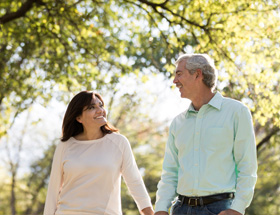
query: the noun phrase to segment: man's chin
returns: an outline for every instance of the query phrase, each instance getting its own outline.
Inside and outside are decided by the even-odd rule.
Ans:
[[[187,98],[182,92],[181,94],[181,98]]]
[[[187,96],[183,94],[181,94],[181,98],[188,99],[190,100],[191,99]]]

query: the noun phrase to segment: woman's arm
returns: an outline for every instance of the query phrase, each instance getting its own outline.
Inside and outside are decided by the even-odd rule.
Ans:
[[[148,207],[141,210],[141,215],[154,215],[154,211],[153,211],[152,207]]]
[[[54,215],[57,208],[57,203],[59,194],[63,181],[62,156],[63,157],[65,143],[61,142],[57,147],[55,151],[53,159],[51,172],[48,187],[47,195],[44,210],[44,215]]]
[[[123,150],[123,154],[121,172],[129,191],[136,203],[139,210],[141,214],[149,215],[148,211],[152,212],[152,207],[151,200],[144,184],[143,180],[136,163],[131,147],[129,141],[125,138],[124,137]]]

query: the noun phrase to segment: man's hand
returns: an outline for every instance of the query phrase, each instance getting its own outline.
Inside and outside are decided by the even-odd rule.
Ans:
[[[154,212],[152,208],[150,207],[148,207],[141,210],[141,215],[154,215]]]
[[[236,211],[231,209],[227,209],[227,210],[221,212],[217,215],[242,215],[242,214]]]
[[[154,214],[155,215],[169,215],[168,212],[164,211],[159,211]]]

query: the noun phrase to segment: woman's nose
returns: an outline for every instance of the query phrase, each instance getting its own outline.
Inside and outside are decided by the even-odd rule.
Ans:
[[[98,107],[97,110],[97,112],[101,113],[102,111],[103,113],[103,108],[102,107]]]

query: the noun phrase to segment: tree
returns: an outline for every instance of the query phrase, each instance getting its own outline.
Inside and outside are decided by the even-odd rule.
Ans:
[[[38,0],[13,1],[9,0],[0,3],[0,23],[1,27],[0,38],[0,109],[1,113],[0,138],[5,135],[19,114],[35,102],[46,103],[54,96],[59,100],[67,100],[66,91],[75,92],[81,89],[91,89],[100,90],[110,88],[112,96],[121,77],[134,73],[145,80],[145,75],[160,72],[171,78],[174,67],[173,62],[178,56],[180,52],[198,52],[207,53],[214,58],[220,73],[218,88],[225,95],[242,101],[249,106],[253,116],[256,134],[258,152],[261,166],[268,158],[271,163],[276,155],[269,157],[272,149],[277,151],[279,146],[280,126],[280,97],[279,93],[280,77],[279,73],[280,65],[279,43],[280,31],[278,24],[280,20],[279,11],[280,5],[278,0],[224,0],[220,1],[212,0],[193,1],[173,0],[114,0],[105,1],[75,0],[64,1]],[[265,184],[269,191],[265,193],[270,196],[278,185],[270,186],[265,178],[260,178],[260,184]],[[265,172],[266,168],[261,167],[259,172]],[[278,163],[274,163],[273,168],[278,168]],[[261,197],[256,197],[257,202],[261,202]],[[265,191],[261,188],[259,194]]]
[[[9,172],[11,176],[10,178],[10,182],[8,183],[9,189],[8,189],[10,193],[9,204],[10,210],[12,215],[15,215],[17,210],[16,209],[16,203],[17,201],[16,194],[18,187],[17,181],[18,176],[18,172],[20,164],[22,161],[23,141],[24,138],[26,134],[26,128],[29,117],[29,111],[24,122],[24,126],[19,135],[13,134],[7,137],[4,144],[6,153],[7,154],[5,162],[7,164],[8,168],[8,172]],[[9,140],[11,136],[13,136],[13,140]]]
[[[276,215],[280,213],[280,203],[279,199],[280,191],[279,187],[280,187],[279,181],[280,175],[280,162],[279,158],[280,148],[280,134],[272,137],[269,144],[261,149],[258,154],[259,165],[258,174],[258,179],[252,204],[247,210],[247,214],[252,215],[259,215],[261,210],[263,214],[267,214]]]
[[[58,142],[58,139],[54,139],[52,144],[45,151],[43,157],[33,162],[31,166],[31,170],[30,174],[26,175],[24,179],[22,179],[22,183],[26,184],[26,189],[22,191],[26,199],[24,201],[26,206],[22,212],[22,214],[28,214],[33,215],[42,214],[43,212],[47,190],[48,181],[51,170],[52,159],[56,146]]]
[[[276,25],[279,21],[279,3],[275,0],[268,1],[263,0],[251,1],[244,0],[238,1],[174,1],[170,0],[160,1],[151,1],[143,0],[133,1],[125,0],[101,2],[85,0],[73,1],[28,0],[24,1],[10,1],[1,2],[0,21],[2,29],[0,47],[1,88],[0,95],[0,103],[3,114],[2,119],[9,125],[10,107],[17,107],[18,112],[30,105],[36,98],[41,97],[46,101],[51,97],[51,93],[56,83],[63,89],[74,91],[82,86],[89,88],[96,88],[96,82],[100,86],[117,82],[120,76],[133,72],[162,72],[170,76],[173,68],[172,63],[179,53],[191,50],[197,52],[207,52],[215,59],[222,74],[220,86],[228,85],[220,88],[226,95],[243,100],[250,105],[253,112],[255,121],[262,126],[269,123],[271,131],[280,127],[278,110],[280,105],[279,92],[279,53],[277,49],[279,45],[279,29]],[[6,132],[7,128],[2,126],[1,131],[2,135]],[[272,100],[274,101],[272,105],[266,105]]]

